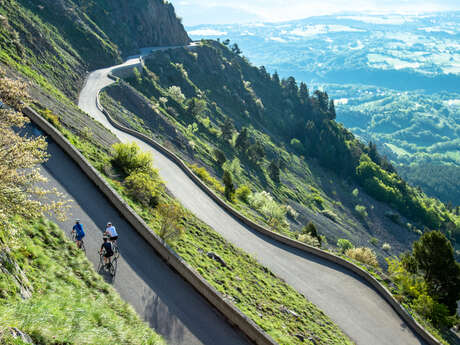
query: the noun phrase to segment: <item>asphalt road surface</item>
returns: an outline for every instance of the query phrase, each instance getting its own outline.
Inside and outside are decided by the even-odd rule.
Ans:
[[[243,225],[223,210],[172,162],[146,143],[111,126],[103,114],[96,106],[96,97],[99,90],[114,82],[107,77],[110,72],[118,68],[137,66],[140,57],[132,57],[121,65],[95,71],[89,75],[86,83],[80,94],[79,103],[80,108],[109,129],[123,142],[135,142],[144,150],[151,153],[154,158],[154,163],[167,187],[178,200],[198,217],[224,236],[229,241],[254,256],[258,261],[280,277],[324,311],[356,344],[369,345],[424,344],[408,327],[400,317],[378,293],[360,278],[339,266],[301,251],[289,247],[257,233]]]
[[[75,219],[79,218],[84,226],[86,234],[84,239],[87,256],[97,269],[99,262],[98,251],[102,243],[102,233],[106,223],[110,221],[116,226],[119,236],[120,255],[116,275],[113,279],[107,272],[100,272],[104,277],[120,294],[124,300],[131,304],[143,319],[172,345],[212,345],[221,344],[230,345],[239,344],[243,345],[253,344],[242,333],[230,326],[217,310],[213,307],[185,281],[163,261],[145,240],[132,228],[98,189],[56,143],[49,139],[48,151],[52,157],[41,166],[42,174],[48,178],[47,187],[57,188],[67,200],[72,200],[70,217],[64,222],[55,220],[69,236]],[[39,130],[34,129],[35,134],[42,134]]]

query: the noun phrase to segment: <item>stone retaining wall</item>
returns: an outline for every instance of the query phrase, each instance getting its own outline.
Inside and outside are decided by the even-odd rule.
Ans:
[[[225,300],[221,294],[216,290],[190,266],[181,258],[160,238],[145,223],[102,177],[99,173],[83,156],[79,151],[77,151],[63,135],[42,117],[31,108],[25,108],[24,113],[42,130],[58,144],[74,161],[109,200],[113,205],[125,218],[171,267],[175,270],[218,310],[219,310],[228,321],[232,325],[239,328],[243,333],[257,345],[278,345],[275,341],[257,325],[230,303]]]

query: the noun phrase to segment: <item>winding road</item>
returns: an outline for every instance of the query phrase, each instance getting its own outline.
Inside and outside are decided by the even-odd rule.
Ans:
[[[90,74],[85,85],[80,94],[79,107],[110,130],[123,142],[135,142],[144,150],[151,153],[154,158],[154,163],[169,190],[182,204],[232,243],[254,256],[258,261],[284,280],[321,309],[357,344],[368,345],[390,345],[403,344],[407,345],[424,344],[407,326],[399,316],[379,294],[359,277],[337,265],[315,256],[282,244],[262,235],[243,225],[223,210],[204,192],[176,165],[152,147],[140,140],[111,126],[105,116],[96,105],[96,99],[99,91],[114,82],[107,76],[119,68],[134,67],[140,63],[139,55],[128,59],[124,64],[95,71]],[[144,50],[141,55],[147,54],[149,50]],[[222,340],[215,344],[224,344]],[[163,50],[168,48],[155,48]]]
[[[235,329],[188,283],[165,263],[155,251],[117,211],[111,203],[84,173],[79,167],[54,141],[48,138],[48,152],[51,158],[40,166],[41,172],[48,180],[45,186],[55,188],[68,200],[72,200],[72,214],[67,221],[54,220],[69,236],[75,219],[80,218],[85,228],[86,235],[85,240],[86,254],[95,267],[98,267],[99,259],[98,251],[102,240],[102,230],[109,220],[117,226],[120,236],[120,257],[115,278],[101,271],[103,276],[138,313],[149,325],[165,338],[169,345],[214,345],[218,344],[233,345],[248,345],[253,344],[240,331]],[[36,135],[43,135],[36,127],[34,131]]]

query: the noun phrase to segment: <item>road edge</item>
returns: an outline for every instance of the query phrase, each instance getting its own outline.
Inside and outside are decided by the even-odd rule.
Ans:
[[[104,179],[99,173],[73,145],[54,127],[35,111],[28,106],[22,111],[28,118],[56,142],[83,171],[92,182],[96,185],[112,204],[122,215],[155,250],[180,276],[194,287],[196,291],[221,313],[230,324],[238,328],[252,341],[258,345],[278,345],[265,331],[240,311],[232,304],[223,298],[222,294],[215,289],[190,266],[181,258],[159,237],[153,232],[143,220],[117,193]]]

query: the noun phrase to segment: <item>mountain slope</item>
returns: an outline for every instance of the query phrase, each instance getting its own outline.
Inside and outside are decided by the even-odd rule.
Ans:
[[[113,100],[102,98],[109,110],[123,123],[166,140],[185,156],[189,163],[204,165],[214,176],[221,177],[224,170],[231,171],[236,187],[249,186],[253,200],[234,198],[234,206],[279,231],[296,236],[301,227],[311,220],[318,225],[320,231],[333,246],[340,237],[348,238],[358,245],[371,246],[383,256],[389,255],[381,246],[387,241],[393,248],[389,253],[398,253],[408,248],[417,235],[413,226],[406,227],[407,222],[414,222],[419,229],[425,227],[436,228],[446,223],[453,224],[455,219],[442,204],[434,200],[429,200],[394,174],[391,165],[376,152],[375,148],[362,145],[345,129],[333,120],[335,113],[326,93],[317,91],[310,95],[306,85],[297,86],[293,78],[280,81],[276,75],[269,75],[264,69],[251,66],[247,61],[218,43],[207,41],[192,51],[178,50],[173,53],[159,52],[145,62],[144,70],[125,80],[145,96],[133,96],[134,91],[122,83],[109,87],[106,92]],[[151,121],[158,113],[178,128],[181,134],[169,135]],[[272,211],[257,206],[256,198],[264,199],[263,190],[270,192],[279,204]],[[223,137],[224,131],[228,131],[228,118],[235,124],[236,130],[230,127],[228,137]],[[395,210],[400,212],[396,219],[390,219]],[[351,192],[358,186],[357,193]]]
[[[460,57],[458,53],[459,41],[459,12],[423,15],[371,15],[353,14],[315,17],[282,23],[265,23],[257,25],[202,25],[188,28],[194,40],[203,37],[229,39],[238,43],[246,56],[257,65],[264,65],[270,72],[277,71],[283,77],[291,76],[325,90],[336,99],[338,121],[342,123],[365,142],[375,141],[382,152],[395,162],[395,168],[400,172],[404,171],[409,182],[419,185],[431,195],[456,205],[460,203],[459,196],[446,192],[452,187],[441,177],[453,171],[457,176],[460,170],[459,143],[459,75]],[[440,174],[430,175],[430,183],[411,177],[419,174],[424,163],[435,163]],[[433,183],[440,187],[433,188]]]

